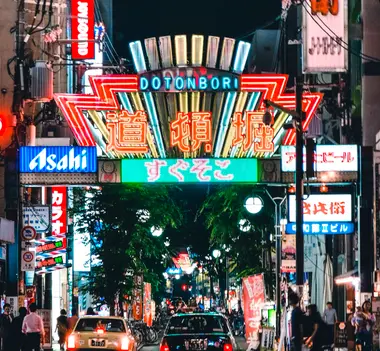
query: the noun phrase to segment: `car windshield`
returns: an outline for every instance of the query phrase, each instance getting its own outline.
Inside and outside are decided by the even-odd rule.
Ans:
[[[123,321],[115,319],[99,318],[81,318],[78,322],[76,326],[75,331],[80,332],[92,332],[98,329],[102,329],[108,332],[125,332],[125,327]]]
[[[168,325],[167,330],[167,334],[175,334],[179,333],[184,334],[219,333],[228,333],[228,328],[225,321],[223,317],[219,316],[195,315],[185,315],[183,316],[178,316],[172,317]]]

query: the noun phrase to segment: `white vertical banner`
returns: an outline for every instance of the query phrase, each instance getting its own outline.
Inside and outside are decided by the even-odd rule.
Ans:
[[[302,4],[303,8],[303,37],[302,41],[303,49],[303,73],[344,72],[348,70],[348,55],[347,51],[348,35],[348,7],[347,0],[304,0]]]

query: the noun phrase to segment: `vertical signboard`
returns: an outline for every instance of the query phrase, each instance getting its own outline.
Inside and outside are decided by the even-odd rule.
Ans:
[[[144,310],[144,323],[146,323],[148,327],[151,327],[152,325],[152,313],[151,294],[151,284],[149,283],[144,283],[144,302],[143,306]]]
[[[65,236],[67,228],[67,187],[52,187],[52,235],[58,237]]]
[[[263,304],[265,300],[265,296],[264,281],[263,274],[257,274],[259,275],[250,276],[243,279],[243,295],[244,311],[244,315],[246,330],[246,338],[248,345],[249,343],[248,349],[257,349],[260,344],[259,334],[259,330],[261,319],[261,309]]]
[[[347,45],[348,39],[348,15],[347,0],[332,0],[328,1],[312,0],[306,0],[302,2],[303,8],[303,69],[304,73],[337,72],[342,72],[347,71],[348,65]]]
[[[141,320],[143,316],[142,305],[142,298],[143,276],[141,275],[137,275],[134,277],[133,306],[133,319],[136,320]]]
[[[72,59],[77,60],[83,60],[94,59],[95,53],[95,41],[94,43],[95,35],[94,4],[94,0],[72,0],[71,4],[72,24],[71,28],[72,32]]]
[[[52,317],[51,318],[52,311],[47,309],[42,309],[37,311],[37,314],[42,318],[44,327],[45,335],[42,346],[43,349],[52,349],[52,319],[51,321]]]

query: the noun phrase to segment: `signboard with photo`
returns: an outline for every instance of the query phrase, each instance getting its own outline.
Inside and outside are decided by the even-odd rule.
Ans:
[[[52,331],[51,327],[52,323],[51,316],[52,310],[42,309],[41,310],[37,310],[37,314],[42,318],[44,327],[45,335],[42,345],[43,349],[52,349]]]
[[[337,323],[335,324],[334,341],[335,348],[347,348],[348,344],[347,328],[346,323],[342,322],[341,323]]]

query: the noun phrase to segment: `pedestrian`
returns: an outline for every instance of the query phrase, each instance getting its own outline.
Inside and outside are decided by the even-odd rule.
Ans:
[[[317,306],[314,304],[310,304],[312,305],[307,306],[307,313],[310,329],[310,335],[305,339],[305,344],[310,350],[314,351],[318,351],[322,350],[322,346],[327,345],[331,345],[329,342],[329,337],[326,337],[326,333],[328,330],[327,324],[323,321],[321,316],[317,309]]]
[[[289,294],[289,304],[293,309],[291,315],[291,351],[302,351],[303,335],[303,315],[302,311],[299,306],[299,297],[293,292]]]
[[[61,351],[63,351],[66,340],[67,334],[69,327],[67,317],[67,313],[65,309],[60,310],[60,315],[57,319],[57,323],[56,327],[55,332],[58,332],[60,348]]]
[[[92,307],[88,307],[87,312],[86,310],[86,315],[95,315],[95,313]]]
[[[35,303],[33,303],[29,306],[30,314],[25,317],[23,322],[22,331],[26,336],[26,346],[27,344],[26,350],[29,351],[33,350],[36,351],[40,351],[40,346],[44,339],[44,332],[45,334],[44,328],[43,321],[41,317],[37,315],[36,310],[37,312],[37,307]]]
[[[72,311],[72,316],[68,318],[68,332],[71,333],[73,331],[76,324],[79,318],[77,312],[78,311],[74,308]]]
[[[24,333],[23,335],[22,328],[23,322],[25,317],[27,314],[27,309],[24,307],[20,307],[19,310],[19,315],[14,318],[11,325],[12,335],[16,336],[14,338],[13,349],[19,351],[21,350],[24,351],[26,347],[26,337]]]
[[[324,310],[323,319],[328,327],[328,335],[329,339],[328,340],[330,345],[334,343],[334,329],[335,325],[338,321],[336,310],[333,307],[332,302],[327,302],[325,312]]]
[[[369,301],[365,301],[360,309],[358,308],[357,312],[356,312],[352,321],[353,324],[356,328],[356,350],[361,351],[368,351],[372,350],[373,341],[372,339],[373,327],[375,323],[375,316],[371,312],[371,304]]]
[[[352,321],[354,316],[354,309],[351,309],[351,312],[349,316],[348,317],[346,325],[347,335],[348,347],[348,351],[352,351],[355,350],[355,329]]]
[[[2,346],[2,351],[10,351],[12,348],[12,338],[13,340],[11,333],[11,325],[13,318],[13,317],[10,312],[11,308],[10,304],[6,303],[3,308],[4,310],[3,314],[0,315],[0,334]]]

